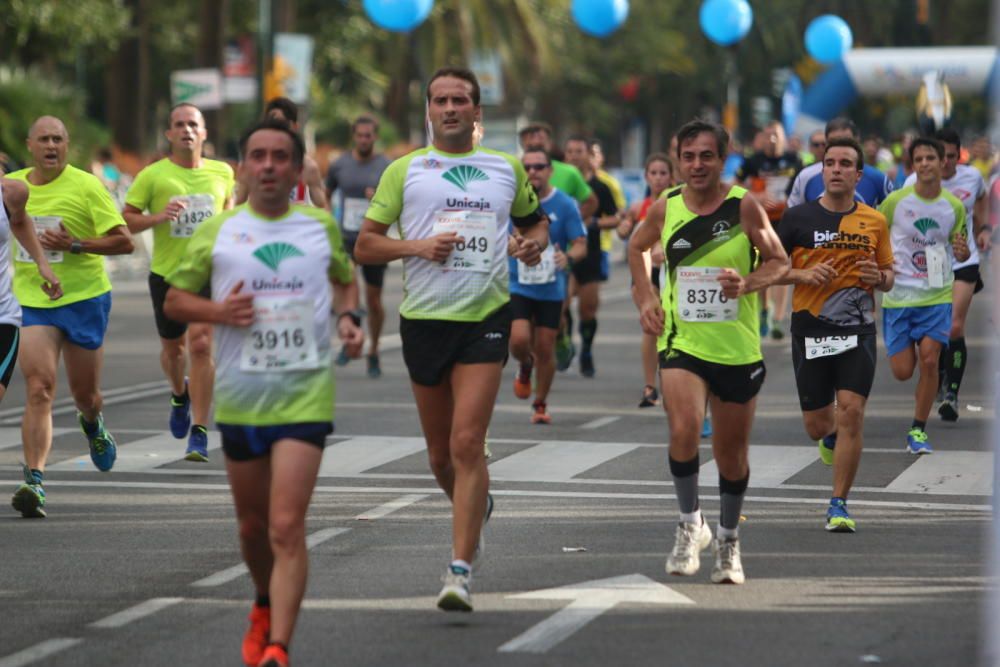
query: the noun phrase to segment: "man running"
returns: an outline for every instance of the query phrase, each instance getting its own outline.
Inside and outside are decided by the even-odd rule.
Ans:
[[[531,379],[533,368],[536,373],[535,398],[531,420],[533,424],[550,424],[552,419],[547,410],[547,399],[556,370],[554,354],[555,339],[559,328],[566,290],[568,263],[582,260],[587,251],[585,230],[575,202],[550,184],[551,164],[548,154],[540,146],[526,148],[522,158],[525,172],[540,201],[541,206],[549,220],[549,245],[537,266],[531,267],[511,257],[509,263],[512,320],[510,350],[520,365],[514,383],[514,395],[521,399],[531,398],[532,389]]]
[[[942,168],[942,186],[964,204],[967,228],[971,224],[973,242],[969,244],[970,258],[954,263],[954,280],[952,284],[952,315],[949,340],[942,351],[940,362],[940,389],[943,393],[938,410],[940,417],[947,422],[958,421],[958,396],[968,359],[965,337],[965,326],[972,299],[984,286],[980,274],[980,251],[987,252],[991,245],[991,231],[988,224],[986,184],[979,170],[972,166],[958,163],[961,150],[961,139],[953,128],[943,128],[934,135],[944,146],[944,160]],[[913,186],[918,178],[914,172],[905,182],[905,186]]]
[[[856,524],[847,511],[847,498],[861,459],[865,405],[874,380],[876,363],[875,290],[886,292],[893,288],[893,256],[886,219],[877,210],[855,200],[855,186],[863,176],[864,157],[861,145],[853,138],[831,138],[823,159],[824,192],[818,200],[787,209],[777,230],[793,267],[784,281],[794,285],[791,324],[793,366],[806,433],[818,443],[822,463],[833,466],[833,494],[827,512],[827,531],[855,532]]]
[[[354,248],[366,210],[382,175],[390,162],[384,154],[374,152],[378,136],[378,122],[370,116],[359,116],[352,125],[353,148],[330,165],[326,178],[326,188],[331,195],[339,189],[340,226],[347,251],[353,260]],[[360,268],[365,285],[364,295],[368,318],[369,352],[367,356],[367,375],[373,379],[381,376],[379,342],[385,318],[382,296],[387,264],[368,265],[362,264]],[[351,357],[342,350],[335,363],[341,366],[346,365]]]
[[[592,347],[598,326],[597,315],[600,299],[600,284],[608,280],[610,271],[610,253],[603,248],[602,239],[620,224],[624,216],[620,213],[611,189],[597,177],[593,164],[590,142],[582,136],[573,136],[566,141],[564,150],[567,161],[579,170],[598,199],[598,206],[592,217],[584,218],[588,233],[586,258],[572,265],[572,274],[566,308],[567,329],[572,331],[571,301],[575,295],[578,299],[579,331],[581,338],[580,371],[583,376],[589,378],[594,376],[596,371],[593,359]]]
[[[915,184],[894,192],[880,208],[890,227],[894,259],[895,285],[883,298],[883,334],[893,374],[897,380],[906,381],[919,369],[913,422],[907,436],[907,450],[914,454],[930,454],[933,450],[926,432],[926,424],[937,390],[939,357],[943,345],[948,344],[951,327],[954,262],[965,262],[972,254],[965,240],[966,216],[962,202],[942,186],[944,147],[938,140],[923,137],[913,140],[910,149],[910,157],[917,179]]]
[[[331,284],[339,316],[336,321],[338,335],[351,352],[359,355],[364,337],[351,312],[358,304],[350,266],[335,223],[327,212],[316,207],[290,204],[290,194],[303,173],[304,146],[300,137],[284,122],[267,118],[245,132],[241,140],[242,170],[248,189],[248,204],[204,220],[192,237],[183,262],[170,276],[164,311],[171,320],[214,323],[216,330],[216,416],[237,516],[242,553],[257,591],[242,649],[243,661],[251,667],[288,667],[288,648],[306,586],[308,557],[305,535],[305,516],[316,481],[327,435],[333,431],[334,386],[330,338]],[[210,299],[200,295],[203,289],[210,288]]]
[[[789,267],[787,257],[761,206],[741,186],[724,187],[721,177],[729,136],[723,127],[695,119],[678,130],[679,168],[684,185],[651,205],[644,223],[634,232],[629,245],[629,262],[644,332],[659,336],[661,383],[669,427],[669,464],[681,512],[675,543],[665,567],[669,574],[693,576],[700,568],[700,552],[713,543],[716,558],[711,577],[713,583],[744,583],[738,534],[740,512],[749,479],[748,448],[757,395],[766,375],[760,347],[758,292],[784,277]],[[719,473],[721,512],[715,542],[699,507],[698,481],[700,464],[698,446],[707,397],[713,418],[713,454]],[[642,254],[658,242],[663,245],[666,258],[666,283],[662,298],[651,282]]]
[[[508,219],[517,230],[512,256],[530,266],[536,265],[548,244],[548,224],[521,164],[515,157],[473,145],[474,122],[481,120],[480,89],[475,74],[463,68],[443,68],[432,75],[427,88],[427,116],[433,132],[432,144],[393,162],[383,176],[369,208],[354,251],[360,263],[382,263],[403,258],[405,298],[400,307],[400,335],[433,473],[453,505],[453,552],[437,605],[447,611],[471,611],[472,562],[483,523],[492,508],[483,444],[501,381],[502,364],[507,356],[511,323],[508,280]],[[389,225],[399,222],[400,240],[387,237]]]
[[[190,325],[172,320],[164,314],[163,305],[169,286],[166,279],[186,257],[192,234],[203,221],[231,206],[234,184],[233,170],[227,163],[203,158],[203,146],[207,136],[203,115],[196,106],[182,103],[171,110],[165,135],[170,146],[170,155],[141,170],[127,192],[123,214],[132,234],[153,229],[154,244],[148,281],[157,331],[161,341],[160,364],[171,386],[169,428],[174,438],[188,438],[185,455],[187,461],[208,462],[207,430],[215,371],[212,356],[212,327],[209,323],[195,322]],[[190,357],[190,379],[186,376]]]
[[[62,296],[61,284],[48,263],[47,254],[42,248],[32,220],[26,213],[26,205],[28,198],[28,189],[24,182],[0,178],[0,292],[0,401],[4,397],[17,360],[22,318],[21,308],[13,292],[10,273],[12,251],[26,254],[38,267],[41,291],[51,300],[56,300]],[[32,469],[25,465],[22,469],[24,482],[16,490],[12,499],[12,506],[26,518],[44,517],[45,494],[42,484],[43,472],[38,469]],[[17,246],[11,246],[11,235],[17,239]]]
[[[92,461],[101,472],[111,470],[116,458],[116,442],[103,423],[100,381],[103,346],[111,305],[111,285],[102,256],[128,254],[133,250],[133,240],[106,187],[95,176],[68,164],[69,135],[61,119],[43,115],[32,124],[26,141],[34,166],[10,174],[8,178],[26,183],[29,194],[26,211],[32,218],[53,273],[63,289],[63,297],[54,302],[41,288],[45,282],[51,284],[52,276],[43,275],[30,254],[19,251],[14,258],[13,292],[22,307],[20,362],[26,385],[26,404],[22,424],[22,441],[26,467],[30,470],[33,485],[42,486],[45,464],[52,445],[52,413],[59,357],[61,353],[79,422],[88,442]],[[44,495],[20,506],[23,516],[44,516]]]

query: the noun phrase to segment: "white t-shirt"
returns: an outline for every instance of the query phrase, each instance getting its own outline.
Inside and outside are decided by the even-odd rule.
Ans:
[[[10,267],[11,237],[10,223],[5,204],[0,206],[0,324],[11,324],[20,327],[22,314],[20,305],[13,293]],[[2,182],[0,182],[0,202],[2,202]]]
[[[959,164],[956,168],[956,173],[952,178],[942,180],[942,186],[960,200],[965,208],[967,225],[966,233],[970,250],[970,256],[966,261],[954,264],[953,268],[957,269],[980,264],[978,248],[973,237],[973,213],[976,202],[987,193],[986,184],[979,170],[969,165]],[[905,181],[904,187],[913,186],[916,181],[916,174],[912,173]]]

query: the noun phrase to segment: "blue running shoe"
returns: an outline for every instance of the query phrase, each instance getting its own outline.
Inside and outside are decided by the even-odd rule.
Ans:
[[[933,453],[933,449],[930,444],[926,432],[921,429],[914,427],[908,432],[907,439],[907,451],[913,454],[922,455]]]
[[[580,353],[580,369],[582,377],[593,378],[596,372],[593,359],[593,355],[590,351],[586,351]]]
[[[713,430],[710,415],[706,414],[704,418],[701,433],[701,438],[710,438],[713,434]]]
[[[338,354],[335,360],[335,366],[342,367],[347,365],[351,360],[347,353],[345,349],[342,348]]]
[[[561,371],[565,371],[570,367],[575,356],[575,347],[570,336],[566,335],[557,336],[556,341],[555,350],[557,366],[557,370]]]
[[[189,398],[179,401],[171,395],[170,404],[171,406],[169,420],[169,428],[174,438],[181,439],[187,436],[191,425],[190,402]],[[185,377],[185,394],[187,394],[187,389],[188,381]]]
[[[103,415],[99,414],[95,425],[89,425],[78,411],[77,416],[82,429],[89,442],[90,456],[95,466],[99,471],[106,472],[111,470],[116,459],[117,453],[116,443],[112,435],[106,430],[103,419]]]
[[[191,430],[185,455],[185,460],[197,462],[208,462],[207,439],[207,428],[196,424]]]
[[[378,354],[367,355],[367,374],[369,378],[376,379],[381,377],[382,373],[380,365],[380,360]]]
[[[46,518],[46,513],[44,509],[45,501],[45,493],[41,483],[35,478],[27,466],[23,466],[24,483],[15,491],[11,503],[13,508],[25,518]]]
[[[827,522],[825,527],[828,532],[839,532],[854,533],[856,530],[856,524],[854,520],[850,518],[847,510],[846,503],[842,498],[835,498],[831,500],[827,513]]]

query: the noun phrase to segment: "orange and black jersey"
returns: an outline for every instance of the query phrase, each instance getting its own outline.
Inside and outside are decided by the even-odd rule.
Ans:
[[[785,212],[777,231],[794,269],[807,269],[824,262],[832,265],[838,274],[827,284],[819,286],[799,284],[794,286],[791,327],[792,334],[803,336],[849,335],[875,332],[873,288],[861,283],[860,272],[855,264],[858,260],[874,256],[880,269],[892,269],[893,257],[888,227],[884,215],[859,201],[850,212],[835,212],[827,210],[816,200],[789,209]]]

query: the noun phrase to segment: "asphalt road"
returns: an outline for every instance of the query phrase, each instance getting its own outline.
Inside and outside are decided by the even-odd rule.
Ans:
[[[996,578],[985,570],[994,464],[988,433],[994,405],[986,374],[987,342],[996,338],[982,296],[975,303],[969,337],[971,363],[961,398],[962,418],[952,426],[933,418],[928,430],[937,453],[918,460],[903,451],[915,384],[894,382],[883,358],[868,411],[865,454],[850,505],[860,529],[853,535],[831,535],[822,530],[831,477],[802,431],[787,341],[765,343],[768,373],[752,438],[752,474],[741,532],[747,583],[740,587],[711,585],[709,553],[698,576],[685,580],[664,574],[677,514],[666,464],[666,422],[660,407],[640,411],[639,335],[623,265],[606,287],[595,351],[598,377],[585,380],[575,368],[558,376],[550,402],[552,426],[530,425],[530,407],[511,393],[513,368],[508,368],[490,431],[492,488],[498,505],[488,529],[486,561],[475,573],[473,615],[444,615],[433,606],[450,550],[449,506],[429,474],[392,316],[388,322],[381,380],[367,379],[362,361],[338,370],[337,432],[331,439],[309,517],[312,568],[307,596],[291,653],[295,665],[410,666],[464,664],[509,666],[566,665],[746,666],[974,665],[988,627],[981,610]],[[158,344],[143,284],[122,282],[115,296],[105,362],[106,421],[119,440],[119,460],[111,474],[93,470],[61,378],[54,447],[46,478],[49,518],[27,522],[10,509],[0,517],[0,667],[32,665],[236,665],[252,590],[240,563],[233,512],[216,439],[210,464],[181,462],[184,446],[166,431],[167,392],[158,367]],[[24,386],[17,373],[0,412],[0,470],[13,493],[19,474],[19,427]],[[703,505],[713,525],[719,514],[714,466],[707,440],[701,452]],[[389,271],[390,303],[398,305],[400,273]]]

